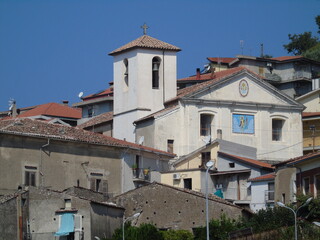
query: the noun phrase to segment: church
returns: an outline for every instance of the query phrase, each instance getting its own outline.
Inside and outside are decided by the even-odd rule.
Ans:
[[[176,46],[159,40],[147,35],[145,28],[144,35],[120,47],[109,53],[113,58],[113,137],[176,154],[174,159],[170,160],[170,170],[161,173],[161,182],[170,185],[204,192],[206,165],[208,161],[214,161],[214,167],[210,172],[209,188],[211,193],[221,191],[226,199],[248,207],[259,203],[252,203],[250,179],[255,179],[261,176],[270,174],[274,171],[271,165],[302,155],[302,127],[301,114],[305,107],[267,82],[259,75],[242,66],[215,72],[213,68],[211,72],[201,74],[198,70],[196,75],[183,79],[184,87],[179,89],[177,82],[177,53],[182,50]],[[266,191],[272,191],[274,182],[265,182]]]

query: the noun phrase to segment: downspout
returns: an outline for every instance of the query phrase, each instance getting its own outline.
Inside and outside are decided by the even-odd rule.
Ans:
[[[50,144],[50,140],[48,137],[48,141],[47,144],[44,145],[40,147],[40,161],[39,168],[40,180],[40,184],[39,182],[40,187],[43,187],[43,179],[42,164],[42,152],[43,148],[48,147]]]
[[[300,168],[296,166],[293,166],[299,170],[299,174],[300,178],[299,176],[300,191],[302,191],[302,172],[301,168]],[[298,193],[298,188],[297,191]]]
[[[162,55],[163,53],[163,62],[162,66],[163,70],[162,75],[163,73],[163,105],[165,102],[165,81],[164,66],[165,62],[164,55],[164,51],[165,53],[164,49]]]

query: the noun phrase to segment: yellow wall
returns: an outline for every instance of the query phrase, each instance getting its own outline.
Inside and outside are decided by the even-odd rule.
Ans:
[[[199,169],[192,171],[185,171],[177,172],[175,173],[180,175],[180,179],[178,180],[173,180],[173,173],[167,173],[161,174],[161,182],[165,184],[170,185],[175,187],[184,188],[184,179],[189,178],[193,179],[192,180],[192,190],[198,191],[202,190],[200,189],[205,187],[203,186],[201,186],[201,170]]]

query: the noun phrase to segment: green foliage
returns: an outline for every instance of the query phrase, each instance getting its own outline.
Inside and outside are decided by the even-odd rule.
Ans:
[[[216,240],[220,240],[229,239],[229,232],[240,229],[242,225],[241,224],[241,223],[235,220],[228,218],[224,215],[223,215],[218,219],[212,219],[209,224],[209,231],[210,239]],[[205,240],[206,238],[206,227],[200,227],[194,229],[194,240]]]
[[[299,216],[297,217],[302,217],[306,219],[310,222],[316,221],[320,221],[320,199],[318,198],[313,198],[311,202],[305,207],[300,209],[297,215]],[[305,195],[298,195],[297,198],[297,200],[299,204],[300,205],[306,202],[306,200],[311,196]]]
[[[286,49],[288,53],[292,53],[295,55],[300,55],[305,52],[309,49],[315,46],[318,42],[318,38],[312,36],[311,32],[305,32],[301,34],[292,34],[294,35],[289,34],[288,36],[291,42],[282,46]]]
[[[194,238],[192,233],[186,230],[169,230],[167,231],[162,231],[163,240],[193,240]]]
[[[318,25],[318,30],[319,28],[318,32],[320,35],[320,15],[319,15],[315,17],[316,24]]]
[[[309,49],[304,53],[303,54],[304,57],[317,61],[320,61],[320,43],[319,43],[313,47]]]

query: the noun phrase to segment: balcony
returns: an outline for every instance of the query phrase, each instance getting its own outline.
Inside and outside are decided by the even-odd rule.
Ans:
[[[133,181],[136,182],[150,182],[151,176],[150,169],[146,168],[134,168],[136,169],[132,169],[133,177]]]

